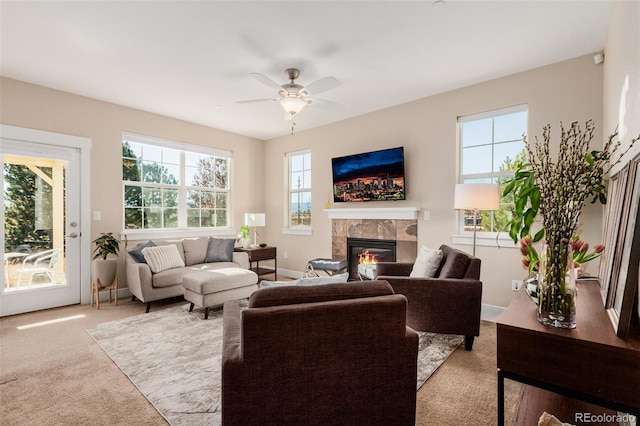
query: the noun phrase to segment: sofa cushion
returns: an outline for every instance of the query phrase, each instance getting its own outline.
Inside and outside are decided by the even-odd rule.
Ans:
[[[161,272],[168,269],[181,268],[185,266],[184,262],[179,254],[178,249],[175,245],[171,244],[161,246],[143,248],[142,252],[148,265],[153,273]]]
[[[395,294],[390,284],[386,281],[368,281],[366,282],[359,282],[332,284],[317,286],[285,286],[260,289],[254,292],[249,299],[249,308],[257,308],[274,306],[342,300]]]
[[[441,270],[440,271],[439,278],[451,278],[460,279],[464,278],[467,269],[469,258],[466,254],[456,250],[451,250],[447,255]]]
[[[172,239],[168,240],[153,240],[157,247],[158,246],[175,245],[181,258],[183,262],[185,261],[184,252],[184,248],[182,243],[182,239]]]
[[[212,238],[209,240],[205,263],[224,262],[229,262],[233,261],[233,253],[234,249],[235,239],[230,239]]]
[[[260,288],[276,287],[281,286],[307,286],[331,284],[342,283],[346,283],[349,277],[349,273],[338,274],[331,276],[327,276],[311,278],[302,278],[297,280],[287,281],[271,281],[263,280],[260,284]]]
[[[443,255],[441,250],[436,250],[430,249],[425,246],[422,246],[414,264],[410,277],[416,277],[431,278],[435,277],[442,260]]]
[[[204,263],[206,258],[210,239],[207,235],[206,237],[186,238],[182,240],[182,243],[184,251],[184,261],[186,266]]]
[[[184,288],[198,294],[203,295],[257,284],[258,278],[254,272],[246,269],[238,268],[222,268],[220,269],[211,269],[198,272],[191,272],[184,276],[182,280],[182,284]]]
[[[139,263],[146,263],[146,261],[142,252],[143,249],[147,247],[153,247],[157,245],[152,241],[150,240],[145,243],[141,244],[140,244],[133,250],[129,251],[129,254]]]

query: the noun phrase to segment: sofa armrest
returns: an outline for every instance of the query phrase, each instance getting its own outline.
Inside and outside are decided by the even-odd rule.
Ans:
[[[127,253],[125,262],[126,268],[127,285],[131,294],[143,302],[146,302],[147,297],[152,286],[152,273],[150,267],[145,263],[138,263],[131,255]]]
[[[241,310],[238,302],[233,299],[224,303],[223,312],[223,332],[221,364],[221,392],[222,424],[238,424],[241,420],[234,417],[239,413],[244,412],[244,406],[245,396],[243,390],[243,366],[241,348]]]
[[[232,261],[235,263],[239,264],[239,267],[244,269],[248,269],[250,268],[249,257],[247,253],[245,252],[233,252],[233,257]]]
[[[379,280],[387,280],[391,285],[396,293],[406,295],[408,302],[408,314],[407,321],[408,325],[422,331],[427,331],[440,333],[461,334],[467,336],[479,336],[480,317],[482,300],[482,282],[478,280],[468,279],[416,278],[412,277],[378,276]]]
[[[412,271],[414,264],[412,263],[390,262],[379,262],[376,266],[376,271],[377,277],[383,276],[404,276],[408,277]]]
[[[226,360],[237,361],[240,359],[241,324],[241,309],[237,301],[233,300],[229,300],[223,304],[223,343],[222,362],[223,366]]]

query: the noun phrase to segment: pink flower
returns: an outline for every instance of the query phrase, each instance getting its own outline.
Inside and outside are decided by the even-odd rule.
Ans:
[[[604,251],[605,247],[605,246],[601,244],[597,244],[599,245],[594,246],[594,251],[597,253],[602,253]]]
[[[584,241],[580,240],[579,237],[575,236],[570,242],[571,249],[575,252],[576,251],[581,251],[581,248],[584,243],[585,245]]]
[[[529,268],[530,262],[526,257],[523,257],[521,260],[522,263],[525,268]]]
[[[588,243],[584,242],[583,243],[580,247],[579,251],[587,253],[586,252],[588,251],[589,247]]]

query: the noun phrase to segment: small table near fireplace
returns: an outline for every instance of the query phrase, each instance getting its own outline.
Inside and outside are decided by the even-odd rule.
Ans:
[[[265,247],[253,247],[247,248],[235,247],[233,251],[247,253],[249,258],[249,263],[250,269],[254,271],[258,276],[267,274],[274,273],[275,277],[274,279],[277,280],[277,247],[267,246]],[[258,267],[261,260],[274,260],[274,267],[273,271],[269,269]],[[252,269],[252,263],[256,261],[256,267]]]
[[[323,270],[326,274],[331,276],[337,274],[341,273],[345,271],[347,267],[347,263],[346,259],[331,259],[317,258],[308,262],[315,270]]]

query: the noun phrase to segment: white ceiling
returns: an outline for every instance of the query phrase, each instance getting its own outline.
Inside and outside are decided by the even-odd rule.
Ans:
[[[336,77],[341,85],[316,97],[345,105],[340,113],[307,106],[297,117],[296,132],[465,86],[603,50],[611,0],[561,1],[464,1],[448,0],[444,6],[428,1],[46,1],[1,1],[0,17],[1,44],[0,72],[3,76],[172,117],[264,140],[290,133],[282,108],[275,102],[238,105],[237,100],[275,97],[275,92],[248,75],[255,71],[285,84],[284,69],[294,66],[302,71],[298,83],[304,85],[329,75]]]

